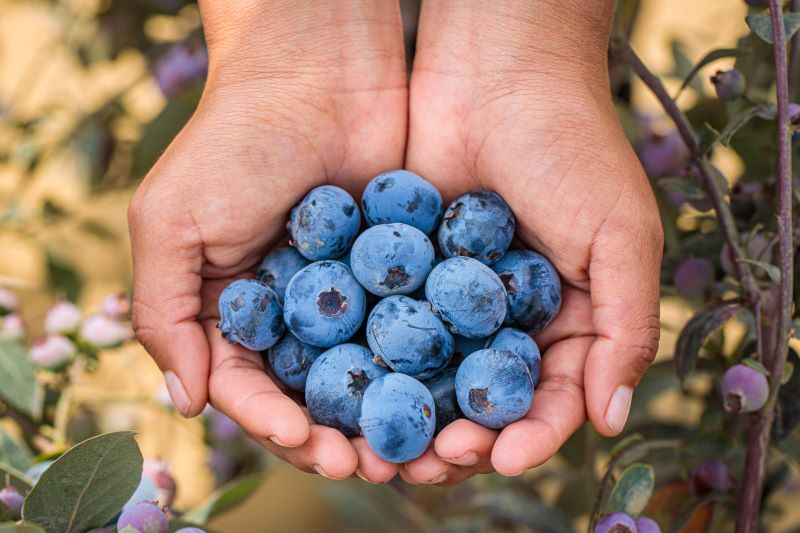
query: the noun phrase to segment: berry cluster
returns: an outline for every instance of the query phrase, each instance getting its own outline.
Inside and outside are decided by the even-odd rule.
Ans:
[[[363,435],[373,450],[386,461],[401,463],[421,456],[436,432],[462,416],[490,428],[502,428],[527,414],[540,376],[541,355],[530,335],[540,332],[553,320],[561,305],[560,279],[553,265],[539,253],[522,249],[509,250],[515,233],[516,219],[506,202],[495,192],[475,191],[456,198],[444,211],[441,194],[431,183],[410,172],[398,170],[376,176],[365,188],[360,207],[345,190],[327,185],[312,189],[292,211],[288,226],[292,246],[275,249],[264,258],[255,280],[236,280],[219,296],[220,330],[226,339],[262,353],[277,377],[290,389],[305,392],[305,402],[314,420],[350,436]],[[368,229],[360,233],[363,213]]]

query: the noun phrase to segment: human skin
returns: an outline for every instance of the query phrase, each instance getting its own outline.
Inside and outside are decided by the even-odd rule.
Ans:
[[[388,482],[399,470],[374,455],[361,437],[349,441],[337,431],[308,422],[305,413],[264,374],[260,356],[241,347],[227,345],[214,328],[216,296],[232,278],[250,275],[267,248],[279,238],[290,207],[312,188],[327,182],[344,188],[356,197],[368,180],[384,170],[404,167],[434,182],[447,202],[467,191],[485,187],[500,193],[517,216],[517,233],[524,243],[550,258],[563,279],[563,301],[560,315],[536,339],[543,353],[542,377],[529,415],[498,432],[461,419],[446,427],[422,457],[398,468],[406,481],[451,485],[481,471],[516,475],[549,459],[588,417],[598,432],[611,437],[624,429],[633,389],[652,360],[658,340],[658,275],[663,239],[654,198],[644,174],[617,121],[608,92],[606,52],[613,2],[498,0],[494,2],[427,0],[423,3],[413,75],[407,90],[397,5],[381,1],[320,1],[313,8],[289,1],[200,2],[210,53],[209,80],[197,112],[142,184],[130,207],[135,274],[134,322],[138,336],[161,367],[178,410],[188,417],[199,413],[208,399],[274,454],[302,469],[339,479],[355,474],[374,482]]]

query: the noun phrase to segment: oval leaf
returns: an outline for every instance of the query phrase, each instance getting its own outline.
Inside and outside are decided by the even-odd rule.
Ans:
[[[24,473],[13,467],[2,462],[0,462],[0,479],[4,484],[7,475],[11,485],[18,489],[22,493],[27,492],[32,488],[32,484],[28,477]]]
[[[769,44],[773,44],[772,25],[770,16],[766,14],[761,14],[757,15],[751,15],[746,17],[746,22],[754,34]],[[784,13],[785,38],[788,40],[800,29],[800,13]]]
[[[49,533],[83,532],[94,527],[100,527],[106,523],[117,513],[133,494],[141,477],[143,458],[130,430],[93,437],[73,447],[53,463],[43,474],[25,500],[23,511],[24,518],[40,525]]]
[[[708,336],[726,322],[739,314],[744,309],[736,302],[723,302],[712,304],[696,313],[689,321],[680,333],[676,344],[674,362],[677,374],[682,380],[694,370],[699,352]]]
[[[262,480],[262,475],[252,475],[237,479],[227,484],[211,494],[207,500],[199,506],[189,511],[182,516],[182,519],[188,522],[203,524],[212,518],[242,503],[256,491]]]
[[[646,506],[652,495],[654,487],[654,471],[651,465],[636,463],[626,468],[621,475],[611,494],[607,507],[607,512],[623,512],[633,516],[638,515]]]
[[[43,396],[32,365],[24,348],[17,342],[7,339],[0,339],[0,398],[8,404],[31,418],[38,419],[41,412]]]
[[[27,470],[32,465],[33,456],[32,452],[28,449],[26,445],[20,442],[16,439],[0,425],[0,462],[4,463],[13,467],[18,470],[23,471]]]
[[[0,523],[0,533],[45,533],[45,530],[35,524],[23,522],[24,523]]]

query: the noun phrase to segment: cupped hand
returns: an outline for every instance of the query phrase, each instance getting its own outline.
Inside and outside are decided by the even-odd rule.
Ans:
[[[208,82],[197,111],[142,183],[130,205],[129,216],[135,275],[133,314],[137,336],[164,373],[172,401],[183,416],[196,416],[210,402],[269,450],[303,470],[342,479],[355,473],[365,447],[362,438],[351,442],[336,430],[314,424],[302,408],[281,390],[266,372],[259,354],[224,341],[216,327],[218,294],[232,279],[250,276],[268,248],[284,238],[289,209],[311,188],[326,183],[338,184],[356,196],[371,177],[388,168],[402,167],[406,137],[407,85],[398,7],[379,2],[346,1],[305,6],[290,2],[201,3],[210,55]],[[368,457],[361,459],[375,480],[384,481],[394,476],[397,468]]]
[[[484,9],[476,22],[453,2],[440,1],[423,8],[418,49],[410,86],[410,116],[406,167],[433,181],[449,201],[465,191],[483,188],[496,191],[508,202],[516,216],[518,236],[525,245],[549,257],[562,277],[563,303],[558,317],[536,340],[543,352],[542,378],[527,416],[498,432],[462,419],[445,428],[425,455],[400,470],[407,481],[454,484],[477,472],[497,471],[506,475],[517,475],[548,460],[588,418],[599,433],[608,436],[617,435],[624,428],[634,388],[652,360],[659,337],[659,271],[663,239],[657,208],[649,184],[619,125],[610,98],[605,59],[608,20],[593,21],[601,31],[572,34],[577,28],[564,28],[576,42],[563,48],[586,53],[555,55],[535,32],[547,23],[528,23],[520,11]],[[448,3],[456,8],[447,17]]]

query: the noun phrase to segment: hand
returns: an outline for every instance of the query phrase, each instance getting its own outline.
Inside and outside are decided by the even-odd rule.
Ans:
[[[211,57],[207,85],[196,113],[146,178],[131,203],[129,214],[135,271],[134,326],[139,339],[162,369],[174,404],[184,416],[196,416],[209,401],[273,453],[306,471],[316,470],[336,479],[352,475],[365,447],[362,438],[351,443],[338,431],[311,423],[305,412],[269,379],[258,354],[224,341],[215,326],[218,321],[217,297],[231,279],[249,276],[268,248],[284,236],[289,209],[311,188],[329,182],[343,187],[357,196],[370,178],[384,170],[402,167],[406,134],[407,84],[398,7],[388,2],[352,0],[320,1],[313,5],[287,1],[200,2]],[[377,481],[394,477],[397,467],[379,463],[370,469],[370,455],[363,460]]]
[[[563,277],[563,304],[557,319],[536,339],[543,351],[543,375],[528,416],[497,432],[463,419],[444,429],[427,453],[400,471],[408,481],[454,484],[477,472],[495,471],[513,476],[547,461],[588,417],[601,435],[617,435],[625,424],[633,390],[654,356],[659,334],[659,269],[663,240],[657,208],[649,184],[616,119],[607,80],[606,48],[613,2],[519,2],[504,0],[467,7],[454,0],[424,2],[410,91],[410,120],[406,167],[433,181],[448,199],[472,189],[485,188],[501,193],[516,214],[518,234],[524,244],[548,256]]]

